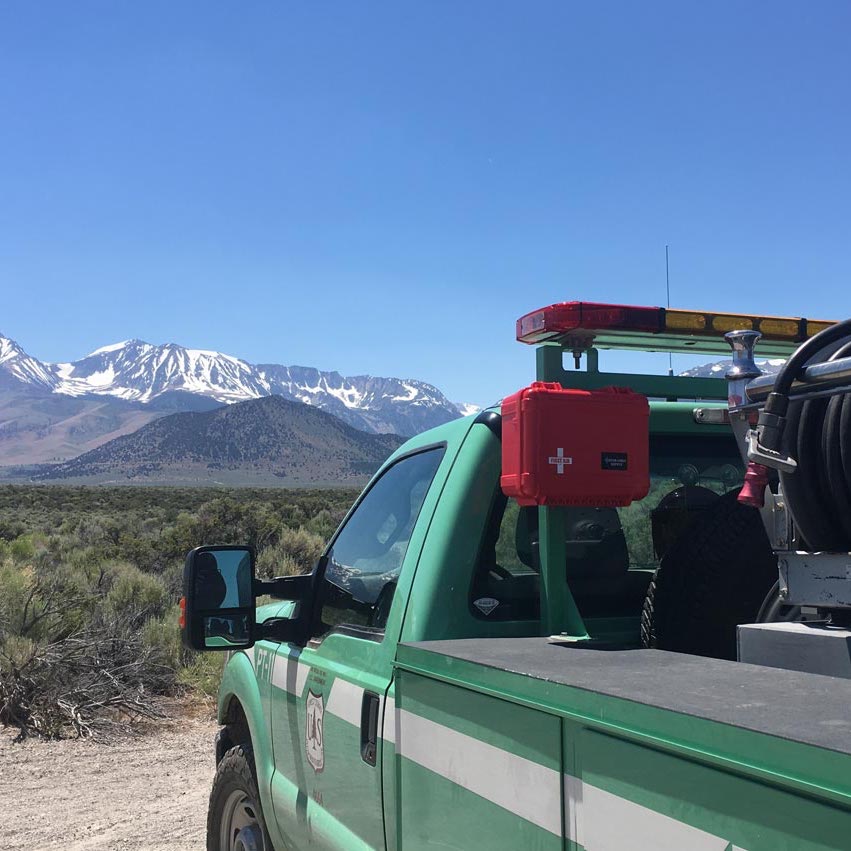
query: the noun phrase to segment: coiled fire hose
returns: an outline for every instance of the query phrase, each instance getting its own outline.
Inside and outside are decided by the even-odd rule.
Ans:
[[[783,494],[799,535],[799,546],[809,551],[851,551],[851,392],[790,403],[789,396],[792,385],[808,365],[851,355],[851,319],[824,330],[801,345],[781,368],[757,425],[758,448],[761,458],[779,469]],[[767,470],[752,459],[748,467],[747,478],[767,480]],[[755,504],[747,484],[742,493],[743,501]]]

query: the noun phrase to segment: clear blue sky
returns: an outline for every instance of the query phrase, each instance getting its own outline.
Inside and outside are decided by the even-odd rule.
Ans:
[[[664,303],[664,245],[670,243],[673,304],[842,318],[851,315],[851,6],[846,2],[503,3],[499,2],[37,2],[5,0],[0,15],[0,329],[44,360],[73,359],[102,344],[130,337],[222,350],[256,362],[298,363],[356,373],[418,377],[436,383],[453,399],[486,403],[516,389],[532,377],[533,353],[513,340],[513,320],[532,308],[565,299]]]

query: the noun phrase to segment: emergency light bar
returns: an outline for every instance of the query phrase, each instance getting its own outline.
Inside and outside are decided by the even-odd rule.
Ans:
[[[835,323],[831,321],[813,320],[797,317],[782,317],[710,312],[573,301],[556,304],[528,313],[517,320],[516,333],[518,341],[533,345],[551,342],[576,350],[584,350],[590,347],[685,352],[720,353],[729,355],[729,346],[724,339],[724,333],[735,330],[755,330],[762,334],[759,346],[760,354],[787,357],[805,340]]]

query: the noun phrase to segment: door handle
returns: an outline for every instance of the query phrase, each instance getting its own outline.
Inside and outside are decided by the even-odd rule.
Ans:
[[[364,762],[372,766],[376,766],[378,725],[380,702],[379,695],[364,690],[361,714],[361,756]]]

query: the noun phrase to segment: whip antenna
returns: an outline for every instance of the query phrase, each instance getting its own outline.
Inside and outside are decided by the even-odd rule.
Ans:
[[[667,302],[666,307],[670,310],[670,291],[669,268],[669,247],[666,243],[665,250],[666,282],[666,294]],[[672,353],[669,351],[669,366],[668,375],[673,377],[672,358]]]

